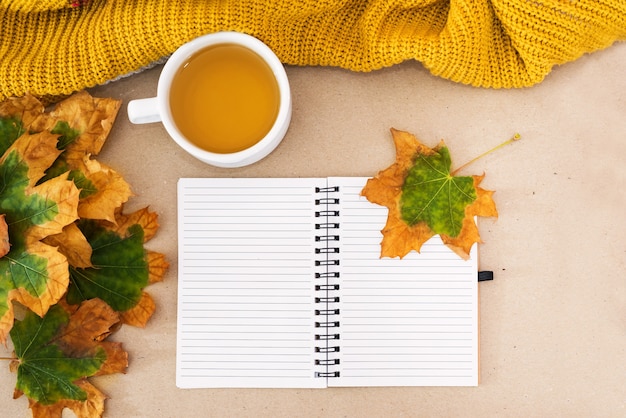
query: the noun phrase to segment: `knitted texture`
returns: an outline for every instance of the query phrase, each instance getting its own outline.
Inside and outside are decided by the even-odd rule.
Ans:
[[[30,93],[40,97],[63,96],[139,70],[170,54],[183,43],[203,34],[225,30],[239,31],[255,36],[272,48],[284,64],[336,66],[355,71],[370,71],[413,59],[419,61],[435,75],[474,86],[501,88],[530,86],[543,80],[554,66],[576,59],[585,53],[607,47],[616,41],[626,39],[626,0],[169,0],[0,0],[0,99]]]

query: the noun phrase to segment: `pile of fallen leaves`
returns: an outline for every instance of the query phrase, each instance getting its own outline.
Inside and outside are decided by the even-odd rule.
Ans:
[[[124,214],[123,205],[132,195],[130,186],[117,172],[92,158],[99,153],[112,127],[120,106],[118,100],[94,98],[83,91],[61,102],[48,112],[40,102],[31,96],[8,99],[0,104],[0,343],[6,344],[9,337],[15,350],[10,368],[18,374],[14,397],[26,395],[34,417],[60,416],[64,408],[70,408],[80,417],[102,416],[106,396],[88,381],[91,376],[125,372],[129,358],[119,342],[106,341],[122,324],[144,327],[156,308],[153,300],[143,289],[151,283],[162,280],[168,265],[163,255],[144,249],[144,243],[153,237],[158,228],[157,215],[146,208],[129,214]]]
[[[492,198],[493,191],[485,190],[479,186],[485,176],[455,176],[457,170],[451,171],[451,157],[448,149],[442,140],[434,149],[424,145],[412,133],[391,129],[396,151],[396,160],[391,166],[369,179],[362,193],[369,201],[387,207],[388,213],[387,223],[382,231],[381,257],[403,257],[413,250],[419,252],[423,244],[435,235],[439,235],[443,243],[461,257],[467,259],[472,246],[481,240],[474,217],[480,216],[497,217],[497,212],[495,203]]]

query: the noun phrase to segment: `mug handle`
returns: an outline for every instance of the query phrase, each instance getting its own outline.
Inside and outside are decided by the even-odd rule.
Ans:
[[[134,124],[143,124],[157,122],[161,122],[161,117],[158,108],[158,104],[157,97],[151,97],[153,98],[148,98],[132,100],[128,103],[127,111],[130,122]]]

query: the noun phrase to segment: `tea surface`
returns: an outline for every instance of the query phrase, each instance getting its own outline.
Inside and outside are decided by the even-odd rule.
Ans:
[[[233,153],[250,147],[262,139],[270,130],[278,114],[280,99],[278,84],[269,65],[257,54],[244,47],[232,44],[225,44],[206,48],[191,56],[187,63],[178,71],[173,80],[170,95],[170,105],[174,121],[183,135],[198,146],[208,151],[218,153]]]

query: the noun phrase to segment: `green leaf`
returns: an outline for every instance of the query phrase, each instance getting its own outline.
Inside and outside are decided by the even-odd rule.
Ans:
[[[50,405],[63,399],[82,400],[87,399],[87,394],[73,382],[95,374],[106,360],[106,353],[104,349],[98,347],[93,354],[77,358],[67,356],[55,342],[54,338],[69,321],[69,316],[59,305],[55,305],[48,310],[46,315],[42,318],[28,311],[23,321],[16,321],[10,333],[15,349],[15,353],[19,361],[16,388],[32,399],[44,405]]]
[[[91,261],[94,267],[84,269],[70,267],[70,284],[67,297],[68,303],[75,304],[88,299],[99,298],[105,301],[115,310],[121,312],[133,308],[141,298],[143,288],[148,285],[149,273],[148,267],[143,246],[144,231],[140,225],[134,225],[128,228],[127,234],[121,236],[115,232],[107,229],[96,221],[82,220],[77,224],[92,247],[92,256]]]
[[[459,236],[465,215],[465,208],[475,200],[477,196],[474,186],[474,179],[470,176],[453,177],[450,172],[451,160],[448,148],[444,146],[431,155],[418,154],[414,165],[409,171],[402,189],[400,201],[401,218],[409,225],[414,225],[420,222],[424,222],[437,234],[443,234],[453,237]]]

